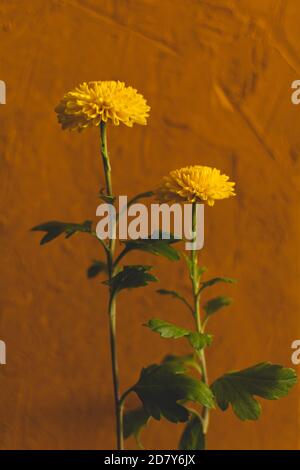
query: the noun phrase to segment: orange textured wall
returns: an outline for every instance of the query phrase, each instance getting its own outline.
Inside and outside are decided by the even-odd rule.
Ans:
[[[83,235],[39,247],[37,236],[29,232],[30,227],[40,222],[53,219],[80,221],[90,218],[95,220],[98,187],[104,184],[98,152],[99,143],[96,129],[79,135],[60,131],[53,109],[64,92],[84,80],[120,79],[142,91],[152,108],[148,127],[114,128],[109,133],[115,192],[130,195],[152,188],[168,170],[190,164],[200,163],[219,167],[236,181],[238,196],[206,211],[206,243],[201,255],[211,275],[221,274],[239,278],[239,284],[216,290],[233,295],[235,304],[210,322],[215,342],[208,356],[211,380],[229,369],[241,368],[266,359],[290,366],[291,342],[300,337],[299,318],[299,249],[300,109],[290,103],[290,82],[300,78],[299,0],[0,0],[0,78],[7,83],[7,105],[0,105],[1,126],[0,130],[1,206],[0,218],[1,288],[0,338],[7,343],[7,364],[0,366],[0,445],[2,449],[59,449],[110,448],[114,445],[112,385],[109,360],[105,287],[98,280],[88,281],[84,272],[92,259],[99,257],[99,245]],[[120,296],[118,324],[122,387],[128,387],[138,378],[141,367],[161,359],[167,352],[182,353],[187,351],[185,344],[165,341],[141,326],[153,315],[182,323],[188,320],[181,306],[155,294],[156,285]],[[210,449],[296,449],[300,441],[298,403],[299,390],[295,390],[280,402],[265,402],[262,419],[258,423],[237,421],[231,411],[213,413],[209,443]],[[189,292],[183,264],[173,265],[152,256],[143,256],[145,262],[155,264],[160,281],[159,286]],[[153,422],[142,439],[148,449],[175,447],[182,426]]]

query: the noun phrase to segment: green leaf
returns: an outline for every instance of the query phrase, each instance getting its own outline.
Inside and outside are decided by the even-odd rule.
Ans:
[[[148,239],[142,239],[125,241],[123,242],[125,245],[124,254],[130,251],[134,250],[138,250],[151,253],[151,254],[163,256],[172,261],[180,260],[180,256],[178,251],[170,245],[175,242],[174,239],[167,240],[146,238]]]
[[[137,394],[142,402],[146,412],[158,421],[162,416],[172,422],[182,422],[187,421],[189,414],[188,410],[181,404],[177,401],[191,401],[205,406],[209,408],[214,407],[214,401],[212,392],[205,383],[182,373],[182,367],[176,366],[174,363],[170,364],[166,362],[159,365],[154,364],[142,370],[139,380],[133,389]]]
[[[185,300],[182,296],[182,295],[175,291],[174,290],[158,289],[159,290],[155,291],[161,295],[169,295],[180,300]]]
[[[261,405],[255,400],[253,396],[257,396],[271,400],[275,400],[287,395],[292,386],[297,383],[297,377],[295,371],[290,368],[285,368],[280,365],[264,362],[243,370],[236,372],[227,373],[216,380],[211,387],[216,398],[219,407],[225,411],[231,403],[234,413],[242,420],[257,420],[261,413]]]
[[[193,266],[191,258],[187,255],[183,253],[183,255],[187,265],[190,277],[192,278],[193,276]],[[203,273],[207,271],[207,267],[203,266],[196,266],[196,280],[198,283],[201,278]]]
[[[77,232],[82,232],[91,233],[92,229],[92,221],[87,220],[81,224],[73,223],[67,223],[56,221],[50,221],[36,226],[31,229],[33,231],[38,231],[47,232],[41,240],[40,244],[42,245],[51,241],[59,236],[64,233],[66,238],[68,238]]]
[[[197,268],[198,276],[201,277],[203,273],[204,274],[207,270],[207,267],[205,266],[198,266]]]
[[[182,372],[186,372],[188,369],[193,368],[200,372],[200,367],[196,359],[195,358],[194,354],[190,354],[188,355],[180,356],[172,355],[168,355],[163,359],[162,363],[166,363],[177,370],[182,370]]]
[[[107,265],[106,263],[102,261],[94,260],[87,270],[87,277],[89,278],[93,278],[95,277],[102,272],[107,272]]]
[[[129,207],[136,202],[141,199],[153,197],[154,193],[153,191],[146,191],[148,192],[143,192],[138,194],[135,196],[128,202],[127,207]]]
[[[237,282],[235,279],[226,277],[216,277],[201,283],[201,285],[200,292],[204,290],[204,289],[212,286],[218,283],[228,283],[232,284]]]
[[[207,346],[210,346],[213,338],[212,335],[196,332],[191,332],[188,336],[188,340],[192,347],[198,351],[202,349]]]
[[[232,299],[228,297],[223,296],[219,296],[217,297],[212,299],[207,302],[203,307],[206,313],[207,318],[208,317],[216,312],[223,307],[226,306],[230,305],[232,303]]]
[[[176,291],[172,290],[160,289],[155,292],[159,293],[161,295],[169,295],[183,302],[191,311],[193,314],[193,309],[189,303],[187,301],[181,294]]]
[[[187,330],[183,328],[178,327],[175,325],[160,319],[151,319],[148,323],[144,325],[151,329],[153,331],[158,333],[164,338],[171,338],[175,339],[190,335],[190,330]]]
[[[134,436],[139,446],[141,447],[140,438],[140,434],[142,430],[147,424],[149,419],[149,415],[145,411],[143,407],[139,407],[139,408],[125,412],[124,416],[123,429],[125,439],[129,438],[130,436]]]
[[[147,272],[153,267],[142,265],[131,265],[127,266],[124,266],[122,270],[115,275],[111,280],[104,281],[104,283],[110,286],[112,290],[112,295],[115,295],[119,292],[124,289],[135,288],[146,286],[151,282],[156,282],[158,279],[153,275]]]
[[[211,335],[194,332],[177,326],[173,324],[160,319],[151,319],[145,325],[153,331],[158,333],[164,338],[178,339],[179,338],[186,337],[194,349],[199,350],[211,344],[212,339]]]
[[[184,430],[179,443],[179,450],[205,450],[205,436],[203,432],[203,428],[201,420],[197,415],[193,415],[187,424]]]

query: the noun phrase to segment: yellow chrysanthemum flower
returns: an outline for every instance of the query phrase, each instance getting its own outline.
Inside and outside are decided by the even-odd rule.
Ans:
[[[100,121],[107,122],[110,120],[116,126],[121,122],[130,127],[135,123],[146,125],[150,107],[148,106],[144,97],[131,87],[126,87],[124,83],[119,81],[92,81],[88,83],[84,82],[74,89],[66,93],[55,110],[58,115],[58,120],[63,129],[77,130],[80,131],[86,128],[100,125]]]
[[[171,171],[169,175],[164,177],[156,192],[156,197],[161,203],[168,202],[206,202],[209,206],[213,206],[216,200],[227,198],[235,195],[234,190],[235,183],[228,181],[229,177],[221,173],[218,169],[205,166],[195,165],[197,166],[190,166]]]

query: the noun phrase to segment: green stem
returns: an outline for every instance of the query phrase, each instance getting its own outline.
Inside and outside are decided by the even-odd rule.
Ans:
[[[101,121],[100,125],[101,145],[101,153],[103,161],[105,175],[107,196],[113,196],[112,192],[111,173],[111,169],[109,157],[107,149],[106,127],[106,123],[102,121]]]
[[[128,252],[126,248],[124,248],[124,250],[120,252],[120,253],[116,258],[114,262],[114,267],[116,267],[122,259],[127,253]]]
[[[194,305],[194,313],[196,326],[198,333],[203,333],[203,326],[201,322],[200,311],[199,279],[198,268],[198,263],[197,250],[193,248],[191,252],[191,256],[192,270],[191,274],[193,291]],[[206,361],[205,352],[203,348],[199,353],[199,358],[201,362],[202,380],[203,378],[204,383],[208,385],[208,378]],[[204,434],[206,434],[208,429],[209,421],[209,408],[203,406],[202,414],[203,430]],[[194,234],[194,242],[196,238],[196,227],[197,207],[196,203],[193,203],[192,210],[192,230]]]
[[[110,290],[109,309],[108,307],[109,319],[109,329],[111,353],[112,371],[114,395],[116,426],[117,448],[119,450],[123,450],[123,420],[122,405],[120,401],[118,363],[117,356],[116,333],[116,300],[111,291]],[[106,191],[108,196],[113,196],[111,177],[111,169],[107,147],[106,130],[106,124],[102,121],[100,125],[101,147],[101,153],[103,162],[106,184]],[[108,243],[107,256],[107,260],[109,280],[111,280],[114,274],[114,267],[115,239],[111,238]]]
[[[109,248],[103,240],[99,238],[98,237],[95,231],[93,231],[92,230],[91,235],[94,237],[98,240],[104,249],[106,253],[107,255],[109,251]]]
[[[134,391],[134,387],[131,387],[125,391],[121,397],[119,403],[120,401],[120,405],[123,406],[125,400],[130,393]]]
[[[116,424],[117,450],[123,450],[123,419],[122,406],[120,403],[119,380],[118,364],[117,357],[116,334],[116,303],[114,298],[110,303],[109,308],[109,326],[111,355],[114,396],[115,410]]]

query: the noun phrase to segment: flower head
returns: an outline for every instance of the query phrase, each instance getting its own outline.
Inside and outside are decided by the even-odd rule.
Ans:
[[[63,129],[77,130],[80,131],[89,127],[98,126],[101,121],[106,122],[110,120],[116,126],[121,122],[130,127],[135,123],[146,125],[150,107],[148,106],[144,97],[131,87],[126,87],[124,83],[119,81],[93,81],[88,83],[84,82],[74,89],[66,93],[55,110],[58,116],[58,120]]]
[[[195,166],[190,166],[171,171],[168,176],[164,177],[156,192],[156,197],[161,203],[166,202],[207,202],[208,205],[213,206],[216,200],[227,198],[235,195],[234,190],[235,182],[229,182],[229,177],[221,173],[215,168],[197,165]]]

